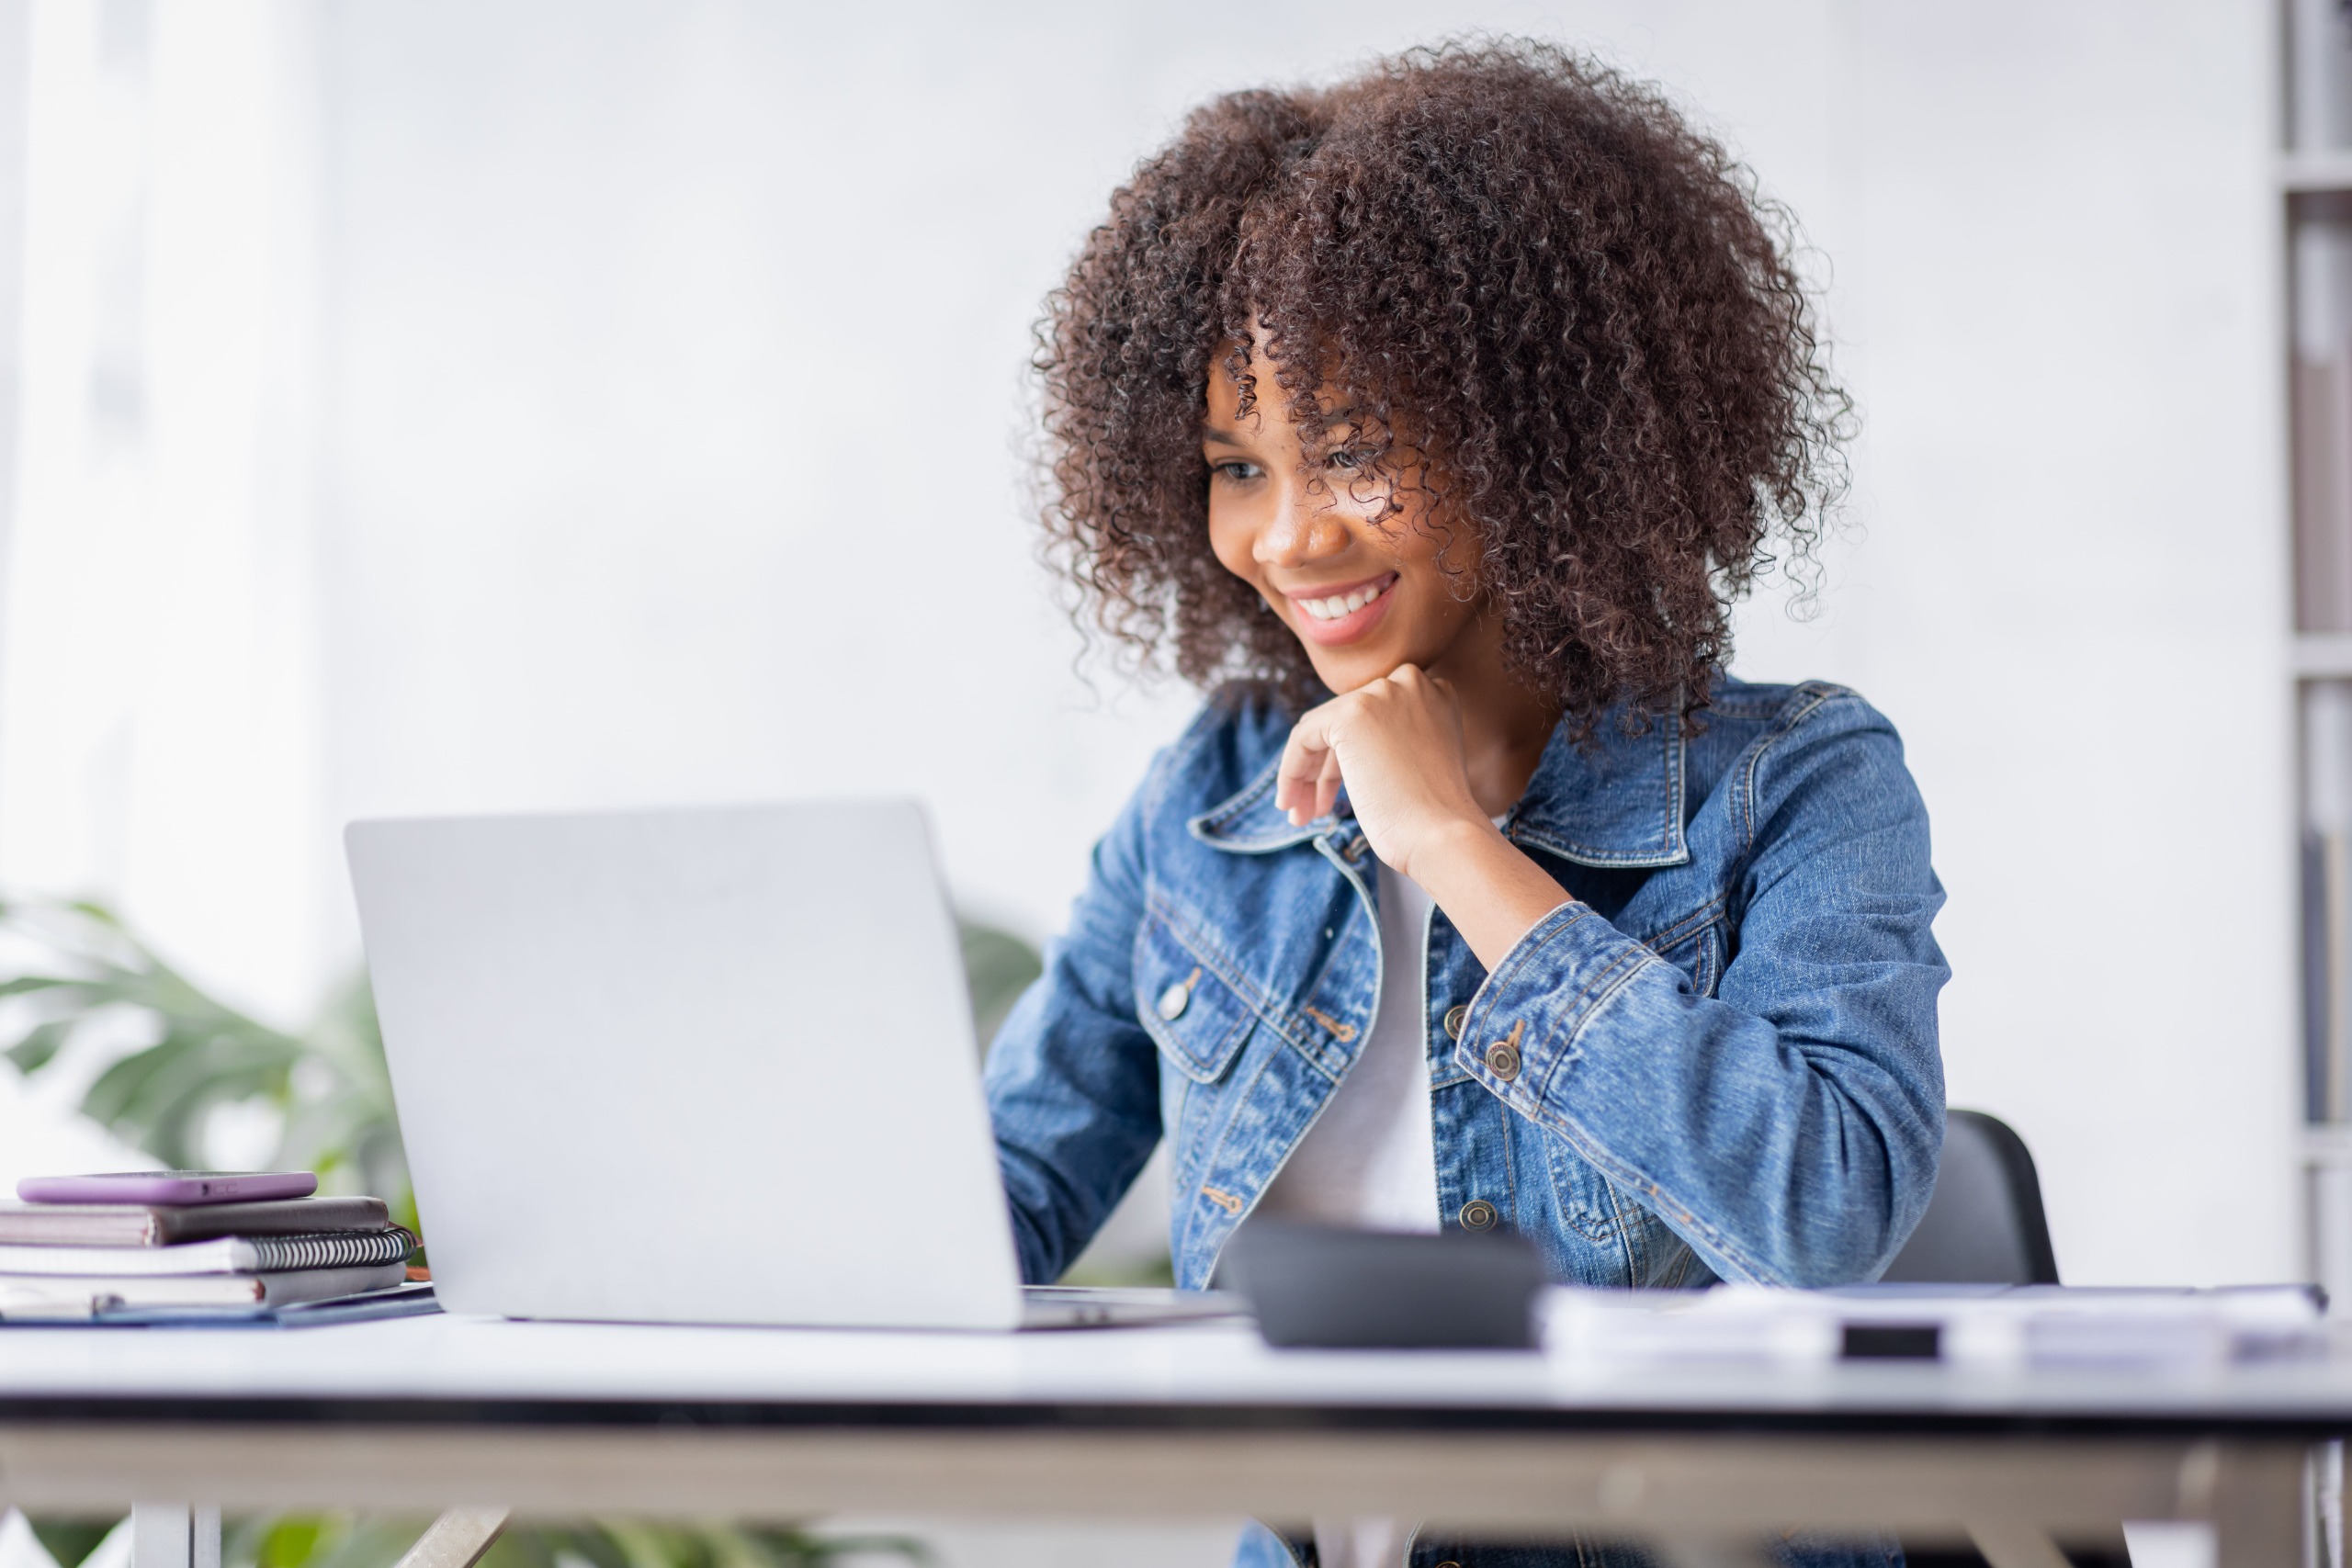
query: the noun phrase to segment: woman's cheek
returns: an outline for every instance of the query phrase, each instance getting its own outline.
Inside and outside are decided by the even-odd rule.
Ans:
[[[1225,570],[1250,585],[1263,596],[1265,588],[1257,571],[1252,547],[1255,539],[1245,531],[1218,527],[1213,513],[1210,530],[1212,552]]]

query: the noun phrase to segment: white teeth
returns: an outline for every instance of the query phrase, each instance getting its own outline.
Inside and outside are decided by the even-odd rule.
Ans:
[[[1319,599],[1302,599],[1295,601],[1312,618],[1327,621],[1341,618],[1357,611],[1378,599],[1393,583],[1394,579],[1369,589],[1360,589],[1348,594]]]

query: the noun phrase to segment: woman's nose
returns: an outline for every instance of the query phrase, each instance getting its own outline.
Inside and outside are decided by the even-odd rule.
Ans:
[[[1351,535],[1327,499],[1295,493],[1284,497],[1271,512],[1255,542],[1253,554],[1261,565],[1292,569],[1341,552],[1351,544]]]

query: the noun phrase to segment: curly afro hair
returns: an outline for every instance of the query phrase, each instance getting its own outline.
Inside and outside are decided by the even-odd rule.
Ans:
[[[1792,224],[1719,145],[1692,130],[1656,92],[1562,49],[1512,40],[1453,44],[1392,58],[1334,87],[1232,93],[1193,112],[1174,142],[1141,164],[1048,302],[1034,366],[1043,378],[1046,550],[1097,626],[1147,665],[1167,663],[1203,686],[1239,678],[1270,684],[1295,705],[1324,694],[1298,640],[1211,554],[1200,430],[1209,374],[1241,375],[1244,401],[1263,393],[1244,372],[1254,333],[1307,452],[1372,441],[1372,473],[1423,487],[1447,533],[1443,562],[1499,609],[1512,672],[1555,699],[1580,735],[1620,702],[1630,724],[1700,710],[1728,649],[1728,608],[1770,562],[1775,536],[1808,568],[1825,513],[1841,492],[1849,401],[1830,378],[1804,291],[1789,258]],[[1459,538],[1475,559],[1447,560]]]

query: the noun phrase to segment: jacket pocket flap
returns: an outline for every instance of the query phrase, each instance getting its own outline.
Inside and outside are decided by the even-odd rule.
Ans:
[[[1210,1084],[1226,1075],[1258,1018],[1249,1003],[1185,943],[1170,922],[1157,910],[1148,915],[1137,935],[1133,964],[1137,1016],[1165,1057],[1189,1078]]]

